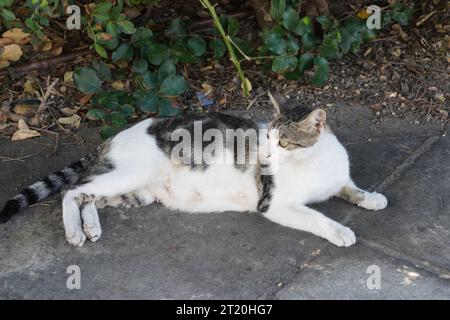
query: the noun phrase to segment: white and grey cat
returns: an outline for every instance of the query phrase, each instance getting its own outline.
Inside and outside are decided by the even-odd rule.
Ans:
[[[257,146],[266,143],[275,145],[278,158],[276,171],[271,162],[258,161],[254,163],[234,164],[215,163],[185,164],[172,160],[171,153],[176,143],[171,137],[172,133],[181,128],[193,132],[195,123],[201,122],[204,131],[213,128],[223,132],[228,129],[259,129],[253,121],[219,113],[159,119],[147,119],[121,132],[98,148],[96,152],[30,186],[7,202],[0,215],[0,222],[5,222],[16,213],[54,193],[65,190],[62,205],[66,239],[71,245],[82,246],[86,238],[95,241],[99,239],[101,231],[97,209],[106,206],[143,206],[157,201],[172,209],[190,212],[220,212],[227,211],[258,212],[267,219],[287,227],[309,232],[326,239],[337,246],[350,246],[357,240],[352,230],[308,207],[307,204],[323,201],[335,195],[366,209],[379,210],[386,207],[387,199],[380,193],[363,191],[354,185],[349,173],[349,159],[346,151],[326,124],[326,112],[321,109],[312,110],[299,105],[290,106],[280,97],[274,98],[269,94],[277,113],[276,117],[268,126],[268,134],[256,142]],[[236,156],[236,149],[225,147],[224,152]],[[272,174],[262,174],[263,170]],[[250,150],[255,146],[247,145]]]

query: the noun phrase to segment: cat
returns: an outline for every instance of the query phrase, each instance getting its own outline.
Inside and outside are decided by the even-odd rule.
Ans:
[[[321,109],[312,110],[298,103],[293,103],[278,94],[273,95],[268,92],[275,111],[275,119],[263,127],[253,121],[225,114],[212,112],[207,114],[143,120],[106,141],[94,152],[60,171],[51,174],[41,181],[35,183],[8,201],[0,214],[0,222],[7,222],[10,217],[52,194],[63,191],[62,209],[66,239],[71,245],[82,246],[87,238],[93,242],[99,239],[101,230],[97,209],[107,206],[140,207],[157,201],[170,209],[188,212],[219,212],[228,211],[255,212],[280,225],[312,233],[329,241],[337,246],[352,246],[356,241],[355,233],[350,229],[306,205],[336,196],[368,210],[381,210],[387,206],[387,197],[375,192],[368,192],[358,188],[350,178],[349,159],[346,151],[326,123],[326,112]],[[261,131],[256,140],[246,136],[242,146],[247,152],[238,159],[239,151],[235,144],[221,141],[220,135],[227,135],[231,130],[244,132]],[[202,140],[194,137],[193,144],[189,141],[180,148],[181,133],[191,135],[201,134]],[[218,144],[211,150],[209,161],[203,156],[213,140]],[[224,163],[224,156],[229,156],[232,161]],[[270,146],[264,152],[260,150],[264,146]]]

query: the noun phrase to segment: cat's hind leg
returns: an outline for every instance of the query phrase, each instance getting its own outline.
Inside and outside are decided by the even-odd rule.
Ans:
[[[96,206],[94,202],[90,201],[81,205],[81,213],[83,228],[83,230],[88,239],[93,242],[97,241],[101,235],[101,227]]]
[[[87,234],[93,242],[99,238],[101,231],[97,210],[95,204],[96,199],[105,198],[110,198],[136,190],[143,188],[146,182],[141,172],[128,170],[126,171],[114,171],[102,174],[92,177],[90,182],[79,186],[66,192],[63,198],[63,219],[67,242],[76,246],[82,246]],[[84,208],[80,214],[80,207]]]
[[[140,207],[145,206],[152,203],[156,200],[155,196],[146,188],[140,188],[142,189],[132,191],[127,193],[118,195],[111,197],[102,197],[95,200],[96,208],[103,208],[108,206],[111,207],[120,207],[128,209],[129,208],[136,208]]]
[[[352,245],[357,241],[354,232],[349,228],[329,218],[317,211],[300,204],[295,204],[290,206],[280,205],[271,205],[268,211],[263,215],[267,218],[272,221],[287,227],[309,232],[326,239],[335,245],[347,247]]]
[[[350,179],[349,181],[339,192],[336,196],[349,202],[356,205],[366,209],[375,211],[384,209],[387,205],[388,202],[385,196],[379,193],[375,192],[369,192],[361,189],[356,186]]]

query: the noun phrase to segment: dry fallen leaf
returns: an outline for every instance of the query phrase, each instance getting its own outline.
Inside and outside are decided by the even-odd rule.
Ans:
[[[52,48],[52,41],[45,37],[39,45],[37,49],[37,50],[46,52],[51,50]]]
[[[64,74],[64,82],[67,83],[73,83],[73,73],[75,72],[71,71],[66,71]]]
[[[125,7],[124,12],[125,16],[130,19],[133,19],[137,17],[141,14],[141,10],[139,8],[135,7]]]
[[[29,78],[28,77],[23,86],[25,92],[30,94],[34,94],[37,91],[38,87],[33,79]]]
[[[11,45],[6,45],[4,48],[4,50],[0,56],[0,60],[15,61],[19,60],[23,53],[19,45],[15,44],[9,44]]]
[[[37,109],[36,107],[29,105],[19,105],[21,104],[14,106],[14,113],[28,117],[32,117]]]
[[[81,117],[79,115],[75,114],[69,117],[62,117],[58,119],[58,122],[61,124],[67,125],[71,125],[77,128],[79,127],[81,121]]]
[[[79,109],[74,109],[67,107],[65,107],[60,110],[62,114],[68,117],[74,115],[78,110]]]
[[[124,83],[120,80],[115,80],[117,81],[113,81],[111,84],[112,87],[117,90],[123,90],[125,87]]]
[[[14,133],[11,139],[13,141],[18,141],[27,139],[39,136],[41,136],[42,135],[38,132],[34,130],[26,129],[20,129],[15,132]]]
[[[0,38],[0,46],[5,46],[11,44],[12,44],[15,42],[10,38]],[[0,52],[1,54],[1,50]]]
[[[108,33],[102,32],[103,33],[99,33],[98,32],[97,37],[100,39],[104,41],[108,41],[112,39],[112,35]]]
[[[2,122],[6,122],[9,118],[9,117],[8,113],[0,109],[0,123]]]
[[[57,56],[61,54],[62,52],[63,47],[64,43],[64,39],[60,37],[55,37],[52,42],[51,53],[53,56]]]
[[[9,66],[11,64],[7,61],[5,60],[1,60],[0,58],[0,69],[3,69]]]
[[[394,24],[393,26],[392,24],[392,29],[398,32],[403,41],[408,41],[408,36],[403,30],[400,24]]]
[[[18,28],[12,28],[12,29],[5,32],[1,35],[5,38],[8,38],[12,40],[15,44],[23,45],[29,43],[31,40],[30,34],[23,31],[22,29]]]
[[[358,17],[364,20],[368,20],[367,19],[369,16],[369,14],[366,8],[362,9],[357,13],[357,15]]]
[[[202,91],[205,95],[206,96],[210,96],[208,95],[212,94],[213,90],[214,90],[212,86],[206,83],[204,83],[200,86],[202,86]]]
[[[26,123],[23,119],[19,119],[18,122],[18,124],[17,125],[19,130],[25,129],[29,129],[28,125]]]
[[[397,48],[393,48],[391,51],[391,54],[396,57],[400,57],[402,52],[400,48],[399,47],[395,47]]]
[[[81,105],[85,105],[89,102],[93,95],[94,94],[86,94],[88,95],[84,95],[79,101],[79,102]]]

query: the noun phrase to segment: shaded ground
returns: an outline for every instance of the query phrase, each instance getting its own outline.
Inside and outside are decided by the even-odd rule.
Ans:
[[[157,205],[131,210],[104,209],[99,213],[104,233],[98,243],[87,243],[81,248],[74,248],[65,243],[59,198],[55,197],[46,203],[35,206],[6,224],[0,225],[0,298],[8,299],[17,298],[139,298],[170,299],[175,298],[198,299],[220,298],[249,299],[294,299],[311,298],[350,299],[399,298],[404,299],[423,298],[450,299],[450,221],[448,197],[450,193],[450,168],[447,164],[450,153],[450,139],[442,134],[441,126],[436,120],[424,125],[411,124],[410,120],[388,119],[380,124],[373,123],[369,108],[340,105],[330,108],[328,116],[336,133],[351,153],[353,178],[363,187],[383,191],[389,200],[388,208],[380,212],[369,212],[335,199],[316,206],[320,211],[352,227],[358,238],[356,245],[349,248],[338,248],[315,236],[276,225],[255,214],[230,213],[197,215],[174,212]],[[72,135],[60,140],[57,156],[49,157],[55,147],[51,136],[15,143],[1,140],[0,178],[0,204],[4,202],[18,190],[39,177],[59,168],[95,147],[99,140],[92,129],[78,132],[86,142],[78,146]],[[66,268],[77,264],[81,269],[81,290],[68,290]],[[381,289],[370,290],[367,286],[367,268],[374,265],[380,267]],[[40,154],[21,160],[17,159],[40,151]]]

